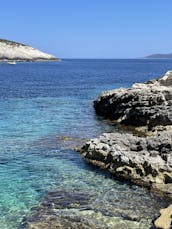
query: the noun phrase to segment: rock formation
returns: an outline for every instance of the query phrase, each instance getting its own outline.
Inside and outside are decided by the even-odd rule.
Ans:
[[[107,92],[103,92],[94,102],[94,106],[97,113],[98,114],[111,119],[115,120],[119,123],[131,126],[138,127],[145,127],[149,130],[159,127],[172,125],[172,71],[170,71],[165,74],[165,76],[159,79],[150,81],[141,84],[135,83],[131,88],[127,89],[123,88],[112,90]]]
[[[145,83],[137,83],[128,89],[122,88],[104,92],[94,101],[94,106],[97,114],[116,121],[124,126],[129,126],[138,131],[144,132],[146,136],[142,137],[136,136],[132,133],[105,133],[98,138],[92,139],[84,144],[79,150],[83,158],[89,162],[102,168],[110,171],[116,178],[129,180],[139,185],[144,186],[155,192],[172,198],[172,71],[168,71],[164,76],[158,79],[151,80]],[[168,207],[168,218],[163,213],[155,222],[155,227],[158,228],[171,229],[171,223],[172,208]],[[162,224],[164,219],[167,223]]]
[[[0,61],[46,61],[53,60],[55,61],[60,60],[54,56],[53,55],[47,54],[39,50],[23,44],[7,40],[1,39],[0,40]]]
[[[172,134],[167,132],[163,132],[157,136],[147,137],[146,138],[134,136],[130,134],[112,133],[106,133],[102,135],[98,138],[92,139],[86,143],[80,150],[81,154],[85,159],[93,164],[98,166],[104,169],[107,169],[119,179],[124,179],[129,180],[139,185],[148,187],[150,189],[167,196],[172,198]]]

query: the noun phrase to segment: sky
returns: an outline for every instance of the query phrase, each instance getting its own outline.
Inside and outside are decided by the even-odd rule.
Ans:
[[[172,0],[4,0],[0,0],[0,38],[3,38],[20,42],[30,45],[61,58],[139,58],[154,53],[172,53]]]

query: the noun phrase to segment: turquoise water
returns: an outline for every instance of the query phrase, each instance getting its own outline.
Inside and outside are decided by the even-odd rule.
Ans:
[[[117,131],[115,127],[111,126],[107,122],[96,116],[92,107],[92,101],[101,91],[124,86],[129,86],[134,82],[142,82],[161,75],[171,68],[172,64],[170,60],[63,60],[62,62],[56,63],[20,63],[13,66],[5,64],[0,64],[0,228],[5,229],[13,229],[18,228],[24,216],[29,216],[31,212],[31,208],[38,205],[41,199],[45,196],[48,191],[55,190],[66,193],[72,192],[79,192],[92,195],[94,206],[97,212],[105,213],[125,220],[124,216],[134,214],[146,221],[142,225],[150,224],[151,220],[158,212],[159,208],[165,204],[164,201],[140,188],[118,182],[113,179],[107,174],[85,163],[73,149],[77,145],[81,144],[86,139],[97,136],[104,132]],[[71,140],[67,141],[63,141],[63,136],[66,136]]]

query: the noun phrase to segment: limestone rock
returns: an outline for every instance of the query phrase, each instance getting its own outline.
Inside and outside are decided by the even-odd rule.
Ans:
[[[124,126],[129,126],[131,130],[136,130],[146,133],[146,137],[133,136],[133,133],[105,133],[98,138],[92,139],[84,144],[82,148],[78,149],[84,159],[93,164],[109,171],[116,177],[122,180],[129,180],[138,185],[143,186],[159,194],[172,198],[172,71],[168,71],[164,76],[158,79],[151,80],[146,83],[136,83],[129,89],[122,88],[104,92],[94,101],[94,106],[96,113],[105,117],[116,121],[117,123],[124,124]],[[168,229],[172,228],[171,224],[172,208],[172,204],[166,209],[161,210],[161,216],[155,222],[155,228]]]
[[[138,137],[131,134],[111,133],[106,133],[102,135],[98,138],[92,139],[86,143],[80,150],[81,155],[89,162],[102,168],[108,170],[118,178],[123,179],[129,180],[139,185],[147,187],[152,190],[165,196],[172,197],[172,133],[168,132],[163,132],[157,136]]]
[[[53,60],[55,61],[60,60],[54,56],[43,52],[30,46],[25,45],[17,42],[1,39],[0,40],[0,61],[13,61],[11,60],[20,61],[42,61]]]
[[[107,118],[113,119],[122,124],[129,125],[136,127],[140,127],[145,126],[150,130],[157,126],[163,126],[172,125],[172,71],[168,71],[162,78],[154,80],[149,81],[146,83],[135,83],[132,87],[128,89],[122,88],[104,92],[94,101],[94,106],[97,114],[101,115]]]

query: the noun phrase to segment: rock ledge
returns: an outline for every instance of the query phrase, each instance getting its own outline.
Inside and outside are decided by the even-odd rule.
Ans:
[[[167,132],[163,132],[157,136],[147,137],[146,138],[134,136],[130,134],[112,133],[105,133],[98,138],[92,139],[86,143],[80,150],[81,155],[89,162],[102,168],[108,170],[118,178],[123,179],[129,180],[141,186],[144,186],[160,194],[170,197],[172,197],[172,133]]]

